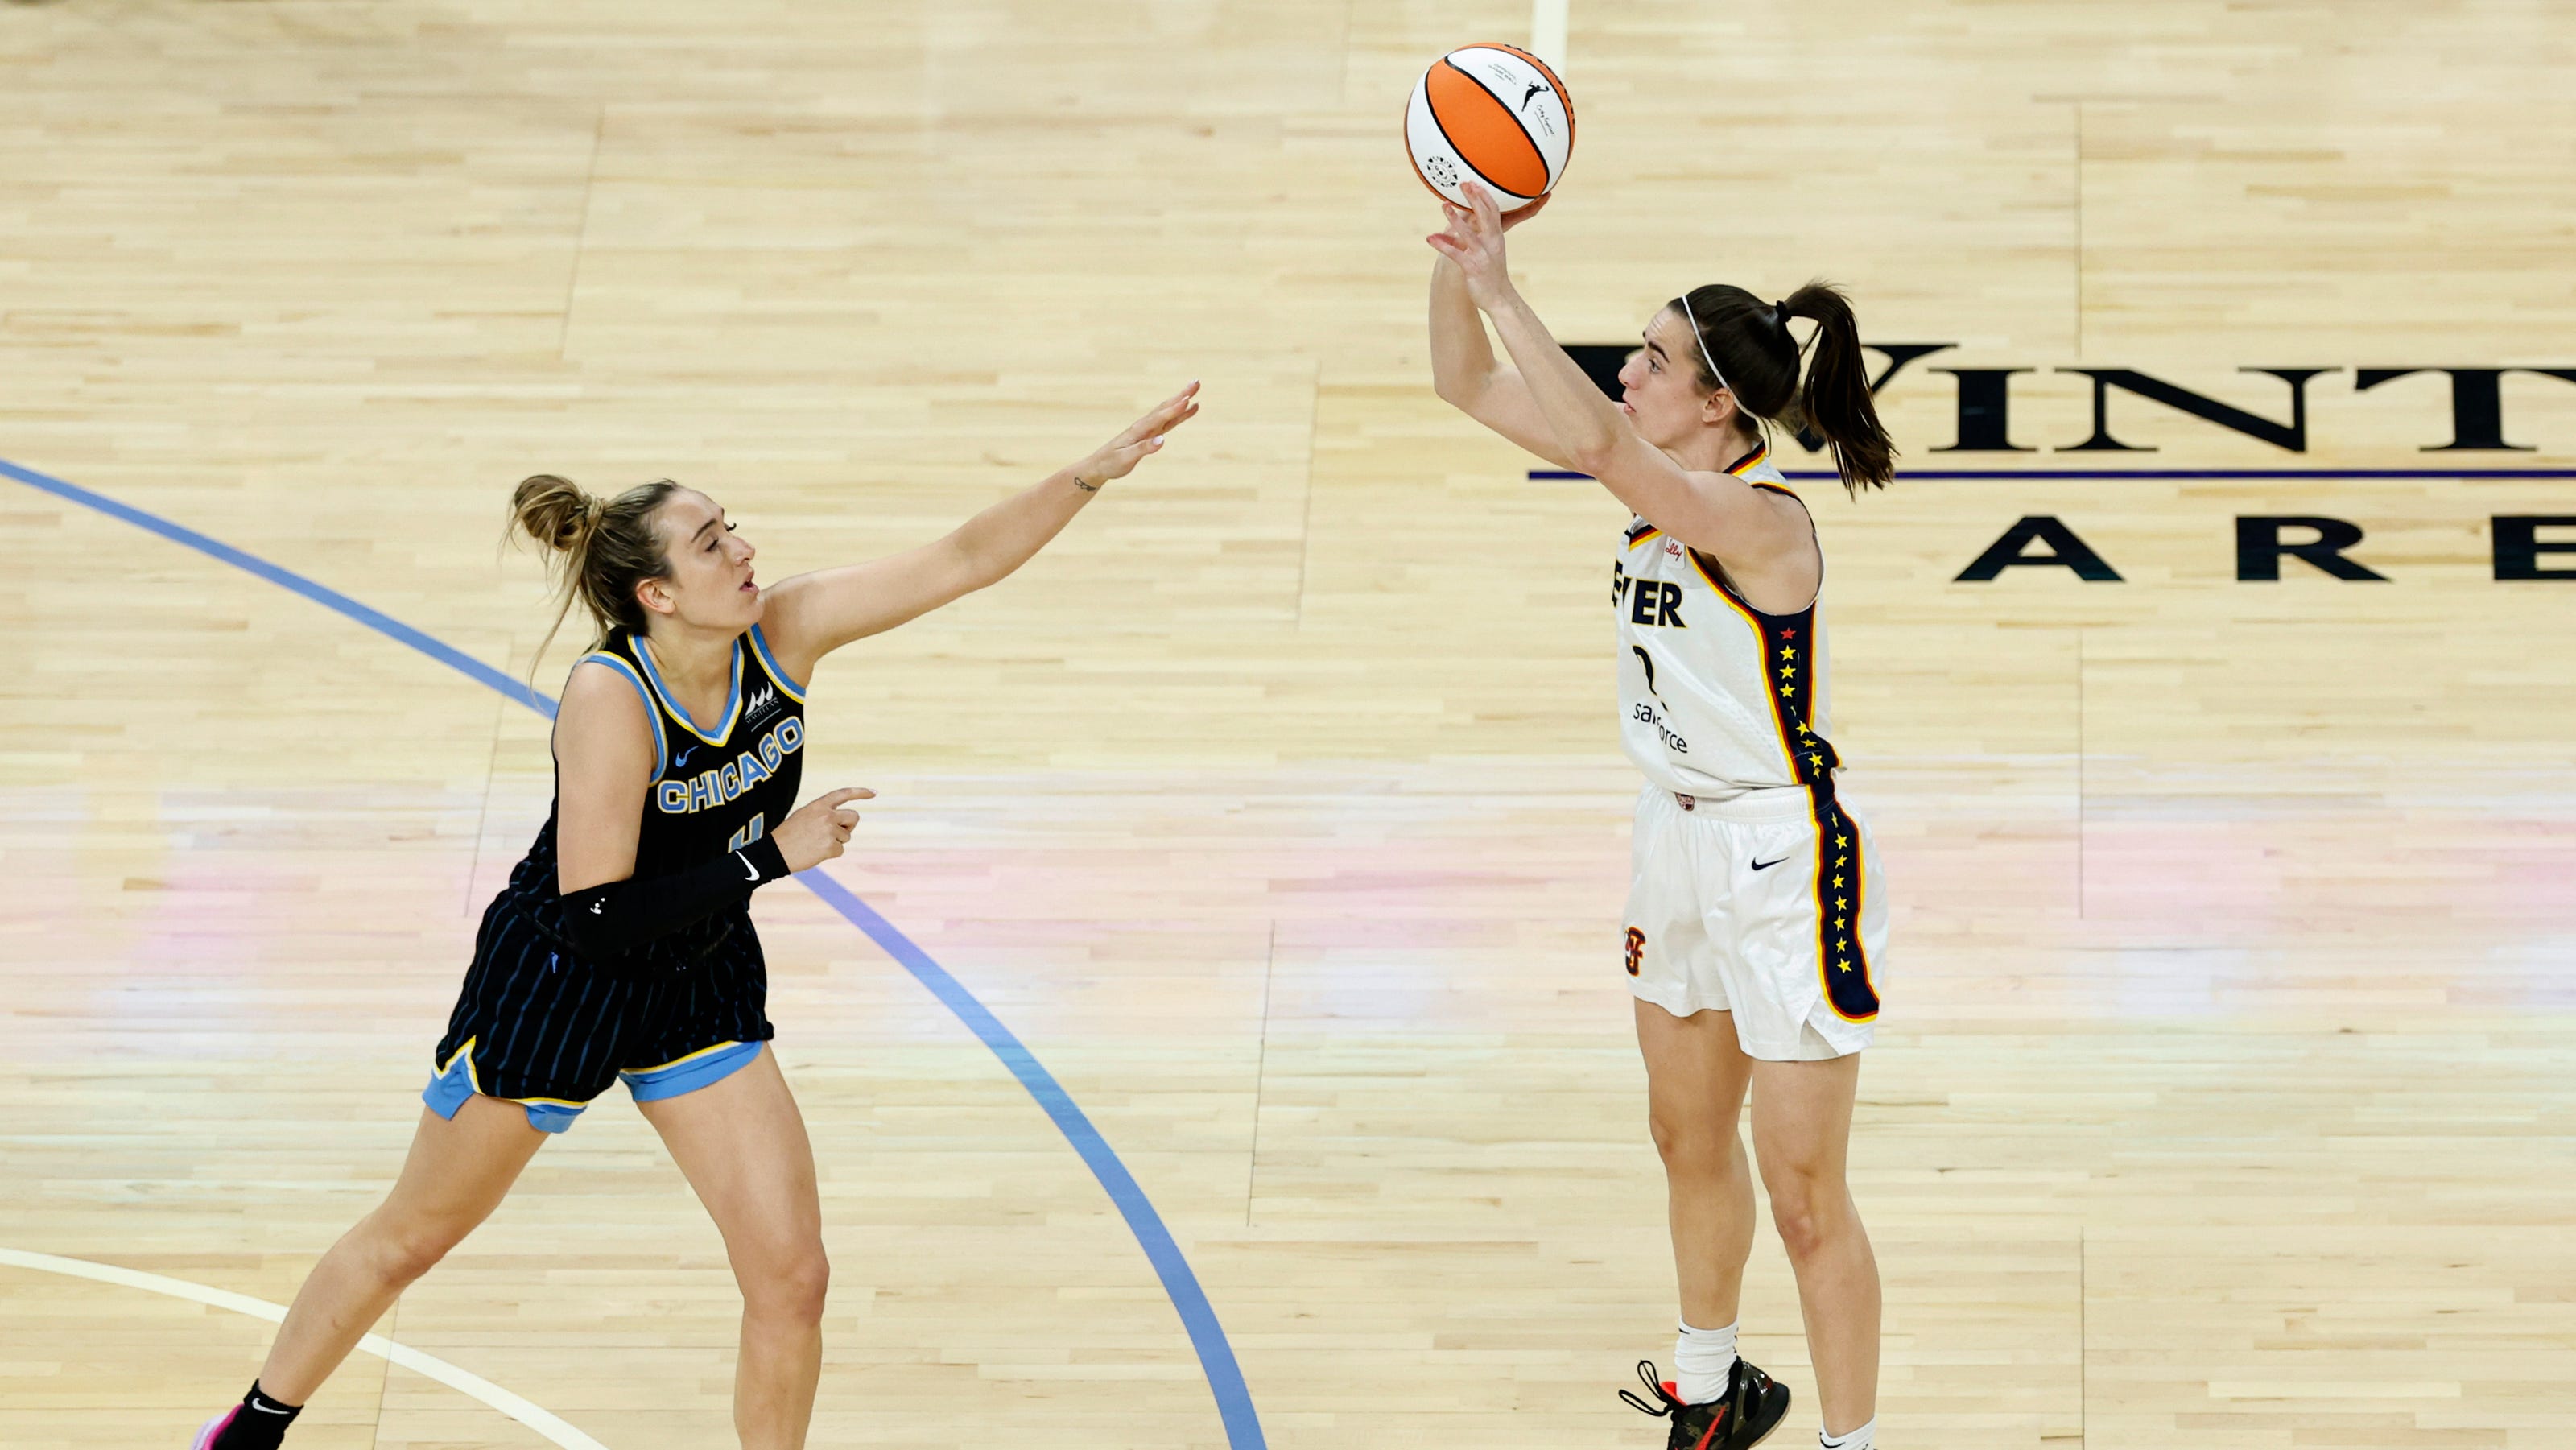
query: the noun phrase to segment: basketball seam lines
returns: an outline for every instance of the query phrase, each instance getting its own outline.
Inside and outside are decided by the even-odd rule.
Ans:
[[[1536,195],[1543,195],[1554,181],[1545,175],[1549,170],[1545,154],[1513,113],[1509,104],[1469,71],[1457,65],[1448,56],[1444,56],[1440,63],[1467,79],[1482,93],[1495,100],[1513,122],[1538,161],[1543,178],[1548,184]],[[1454,153],[1482,180],[1491,181],[1474,163],[1468,160],[1464,149],[1460,147],[1441,124],[1437,106],[1430,102],[1426,86],[1426,110]],[[1535,201],[1537,196],[1528,196],[1527,200]],[[1523,195],[1515,192],[1506,192],[1511,195]]]
[[[1509,100],[1472,71],[1458,65],[1447,55],[1440,62],[1468,79],[1487,95],[1494,98],[1512,120],[1538,160],[1544,184],[1541,196],[1556,184],[1556,168],[1550,165],[1545,148],[1540,145]],[[1435,108],[1433,114],[1436,124],[1438,115]],[[1555,92],[1555,87],[1551,85],[1551,93]]]
[[[1444,142],[1469,172],[1478,175],[1481,180],[1481,173],[1476,171],[1472,164],[1466,162],[1465,152],[1447,131],[1441,120],[1437,106],[1430,99],[1426,82],[1423,88],[1424,102],[1424,112],[1432,122]],[[1418,159],[1413,160],[1418,177],[1422,175],[1421,165]],[[1426,186],[1432,185],[1427,176],[1422,176]],[[1409,160],[1411,149],[1408,145]]]

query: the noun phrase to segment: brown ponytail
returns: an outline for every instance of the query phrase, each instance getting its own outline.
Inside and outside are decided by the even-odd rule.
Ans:
[[[1884,487],[1893,479],[1893,445],[1876,414],[1855,317],[1844,293],[1828,283],[1813,281],[1792,293],[1785,303],[1785,316],[1807,318],[1818,324],[1800,410],[1807,424],[1828,441],[1847,490]]]
[[[1765,303],[1740,287],[1719,284],[1700,287],[1670,304],[1673,310],[1696,320],[1704,355],[1697,363],[1704,386],[1719,387],[1722,378],[1710,371],[1711,361],[1746,413],[1790,427],[1809,426],[1829,443],[1847,491],[1884,487],[1892,480],[1894,448],[1875,411],[1855,318],[1844,294],[1830,284],[1815,280],[1778,303]],[[1799,375],[1802,349],[1786,325],[1793,316],[1817,323],[1802,396]]]
[[[658,510],[680,486],[668,480],[636,486],[603,501],[560,476],[539,474],[524,479],[513,492],[510,527],[556,557],[548,564],[562,599],[557,614],[535,654],[539,661],[559,630],[575,599],[581,600],[602,635],[619,626],[642,632],[648,616],[635,591],[639,583],[668,575],[668,558],[655,523]]]

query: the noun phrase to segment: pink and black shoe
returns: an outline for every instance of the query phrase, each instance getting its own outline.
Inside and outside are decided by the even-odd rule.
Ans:
[[[300,1413],[300,1407],[281,1404],[267,1397],[255,1384],[243,1401],[203,1424],[192,1443],[191,1450],[277,1450],[287,1429]]]
[[[206,1422],[197,1433],[191,1444],[190,1450],[212,1450],[219,1435],[243,1410],[243,1406],[237,1404]]]

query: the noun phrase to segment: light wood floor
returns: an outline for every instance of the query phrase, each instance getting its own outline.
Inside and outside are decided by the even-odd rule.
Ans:
[[[1064,1079],[1172,1224],[1238,1352],[1270,1444],[1298,1448],[1660,1444],[1611,1392],[1670,1346],[1671,1276],[1616,943],[1633,775],[1614,749],[1603,558],[1622,516],[1587,484],[1548,481],[1430,397],[1419,313],[1432,212],[1394,140],[1410,76],[1447,46],[1529,33],[1517,3],[968,3],[62,0],[0,9],[0,452],[293,567],[515,672],[545,626],[535,563],[493,550],[508,485],[543,468],[603,489],[668,473],[715,493],[779,575],[910,544],[1088,447],[1182,380],[1207,379],[1206,417],[1018,578],[822,670],[808,779],[884,793],[839,876],[953,969]],[[2576,585],[2489,578],[2489,516],[2576,513],[2567,480],[2020,481],[1914,482],[1855,504],[1813,488],[1831,559],[1840,741],[1890,860],[1897,933],[1852,1156],[1889,1295],[1881,1443],[1894,1450],[2568,1446],[2576,1429]],[[2508,378],[2509,455],[2451,455],[2439,378],[2355,390],[2358,366],[2575,366],[2576,15],[2550,5],[1575,0],[1565,63],[1583,131],[1562,198],[1513,242],[1531,296],[1568,341],[1617,342],[1685,284],[1846,282],[1872,337],[1961,343],[1890,387],[1887,412],[1912,464],[1956,466],[1946,365],[2015,367],[2016,441],[2063,448],[2086,435],[2083,366],[2136,368],[2280,417],[2283,389],[2239,367],[2318,366],[2306,459],[2123,396],[2114,466],[2576,467],[2576,387]],[[257,578],[0,480],[0,1247],[93,1260],[277,1301],[391,1180],[478,912],[545,810],[543,723],[455,674]],[[933,998],[814,898],[764,893],[782,1056],[816,1134],[836,1276],[817,1446],[1221,1446],[1224,1433],[1176,1317],[1109,1202],[1027,1095]],[[517,1197],[380,1327],[559,1413],[611,1450],[724,1445],[735,1303],[718,1242],[631,1108],[612,1098],[539,1158]],[[0,1266],[0,1445],[169,1447],[249,1381],[267,1324],[135,1289]],[[304,1450],[543,1445],[475,1399],[361,1356],[313,1404]],[[2352,518],[2389,583],[2234,580],[2237,514]],[[1801,1398],[1777,1445],[1811,1444],[1815,1405],[1786,1267],[1765,1241],[1749,1280],[1745,1345]],[[2127,577],[2089,586],[2051,568],[1951,581],[2022,514],[2059,515]]]

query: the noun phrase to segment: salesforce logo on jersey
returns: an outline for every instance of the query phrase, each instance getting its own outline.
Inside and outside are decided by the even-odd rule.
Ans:
[[[1872,343],[1881,364],[1870,385],[1902,450],[1899,486],[2021,481],[2066,487],[2068,502],[2056,512],[2001,519],[1992,543],[1964,562],[1954,582],[1989,583],[2009,570],[2044,571],[2089,583],[2123,582],[2113,559],[2078,531],[2090,502],[2134,512],[2139,500],[2104,495],[2124,482],[2196,488],[2198,498],[2226,485],[2348,495],[2364,485],[2456,481],[2515,493],[2512,507],[2468,507],[2487,536],[2489,568],[2497,581],[2576,580],[2576,387],[2576,366],[2356,366],[2244,367],[2233,371],[2269,382],[2217,382],[2194,368],[1939,366],[1957,343]],[[2368,501],[2321,497],[2314,508],[2233,516],[2236,579],[2278,581],[2286,560],[2326,578],[2360,583],[2390,578],[2368,558],[2369,519],[2349,517]],[[1566,350],[1607,393],[1618,396],[1617,372],[1633,344],[1569,345]],[[1831,476],[1821,438],[1797,436],[1810,462],[1784,446],[1774,458],[1792,478]],[[1918,434],[1947,425],[1947,441],[1927,444]],[[2523,439],[2508,434],[2509,404]],[[2549,491],[2536,508],[2532,489]]]

